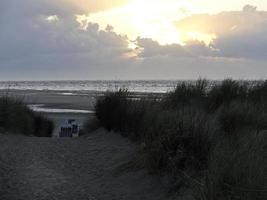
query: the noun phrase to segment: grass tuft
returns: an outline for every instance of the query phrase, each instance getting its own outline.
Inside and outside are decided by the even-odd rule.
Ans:
[[[207,189],[205,195],[206,200],[220,199],[221,200],[235,199],[250,200],[263,200],[267,199],[267,160],[266,155],[267,145],[267,136],[266,132],[254,133],[249,132],[249,133],[241,137],[227,138],[219,142],[212,153],[209,165],[206,186]]]
[[[14,98],[7,96],[3,96],[5,97],[0,97],[0,129],[3,131],[17,134],[21,134],[29,136],[47,137],[51,137],[53,132],[54,126],[53,122],[41,115],[35,113],[31,110],[24,104],[22,100]]]
[[[149,171],[155,173],[167,173],[175,177],[186,174],[192,180],[197,180],[203,193],[202,197],[209,200],[216,199],[238,199],[242,200],[267,199],[266,193],[267,183],[267,140],[266,136],[267,124],[267,81],[253,83],[228,79],[220,83],[212,84],[205,80],[199,80],[194,83],[183,82],[178,84],[175,90],[159,98],[146,98],[132,99],[133,95],[126,90],[108,93],[97,101],[96,108],[96,116],[101,126],[118,132],[141,144],[143,151],[141,159]],[[207,179],[205,183],[200,182]]]

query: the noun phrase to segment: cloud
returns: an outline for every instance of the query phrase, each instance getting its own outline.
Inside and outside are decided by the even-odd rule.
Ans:
[[[216,50],[215,50],[211,47],[207,46],[204,42],[196,41],[191,41],[186,44],[188,45],[183,46],[179,44],[174,44],[162,45],[155,41],[149,38],[144,38],[138,37],[136,40],[136,45],[138,46],[137,51],[139,57],[144,58],[148,58],[160,56],[166,56],[179,58],[198,57],[202,57],[209,56],[207,57],[216,56],[217,52]]]
[[[174,56],[179,57],[185,57],[189,56],[188,52],[186,52],[184,48],[180,45],[179,44],[161,45],[157,42],[153,40],[148,38],[144,38],[138,37],[136,41],[136,43],[139,48],[139,56],[142,57],[152,57],[162,55]]]
[[[56,12],[60,11],[60,14],[69,13],[69,12],[76,13],[81,13],[96,12],[113,8],[117,6],[121,6],[125,4],[128,0],[96,0],[98,1],[92,0],[38,0],[38,2],[35,0],[1,0],[0,5],[0,11],[5,11],[15,10],[20,11],[25,13],[40,12],[56,13]],[[16,13],[11,13],[14,14]]]
[[[255,6],[247,5],[243,7],[243,11],[223,12],[215,15],[201,14],[197,15],[193,15],[177,22],[176,23],[177,28],[184,34],[198,30],[196,31],[206,34],[215,34],[216,38],[213,43],[213,48],[218,50],[217,56],[228,57],[243,58],[266,59],[267,51],[267,11],[257,11]]]
[[[80,5],[78,6],[84,8],[84,11],[96,12],[102,10],[106,10],[119,6],[121,6],[127,3],[129,1],[127,0],[93,0],[68,0],[71,2],[75,2],[75,5]]]
[[[257,9],[257,7],[250,5],[246,5],[243,7],[243,11],[246,12],[255,12]]]
[[[138,37],[135,42],[138,48],[134,49],[129,48],[129,40],[127,36],[118,35],[110,26],[107,30],[100,30],[99,25],[94,23],[89,23],[86,30],[81,30],[74,14],[84,14],[84,10],[78,6],[72,6],[74,1],[52,0],[1,0],[0,5],[0,80],[13,79],[32,79],[36,80],[43,79],[144,79],[189,79],[203,77],[216,79],[232,76],[236,78],[261,78],[262,74],[267,74],[265,54],[267,43],[266,12],[256,10],[252,7],[247,7],[241,12],[226,12],[215,15],[195,15],[178,22],[175,24],[185,30],[197,29],[206,33],[215,33],[217,38],[212,46],[208,46],[202,42],[196,41],[189,41],[185,46],[177,44],[163,45],[149,38]],[[108,9],[111,4],[98,4],[89,7],[92,13],[102,9]]]
[[[0,8],[3,3],[6,7],[7,12],[0,13],[2,21],[0,21],[1,30],[0,35],[0,44],[6,48],[0,48],[0,58],[4,59],[9,57],[16,58],[24,57],[28,55],[47,54],[63,54],[87,52],[105,47],[105,49],[114,48],[111,52],[113,53],[127,51],[127,38],[118,35],[111,31],[100,31],[98,25],[90,23],[86,31],[81,31],[75,16],[76,9],[70,5],[74,2],[78,3],[79,1],[83,2],[83,0],[66,0],[68,1],[60,0],[56,1],[52,0],[40,0],[37,4],[35,0],[7,0],[9,1],[2,0]],[[96,8],[105,8],[99,5],[105,4],[106,1],[100,1],[96,4]],[[93,5],[91,0],[87,2]]]
[[[17,79],[17,78],[24,79],[32,77],[46,79],[53,78],[58,78],[60,73],[61,79],[78,77],[84,74],[83,78],[99,70],[109,72],[116,69],[116,63],[121,62],[123,63],[125,58],[131,51],[128,47],[128,38],[117,34],[111,30],[107,31],[99,30],[99,25],[90,23],[85,31],[79,29],[79,24],[76,20],[73,10],[67,5],[57,7],[58,3],[53,4],[52,1],[37,1],[24,0],[18,1],[11,0],[1,2],[1,7],[4,3],[9,12],[0,13],[0,24],[1,28],[0,37],[0,70],[0,78],[7,77]],[[101,67],[106,66],[106,69]]]
[[[128,41],[127,37],[118,35],[113,32],[108,32],[100,30],[97,24],[89,24],[87,30],[84,31],[79,29],[79,25],[74,18],[69,19],[70,22],[64,22],[68,19],[61,19],[58,21],[53,22],[47,21],[46,17],[42,19],[38,18],[27,26],[21,27],[19,34],[14,33],[9,33],[9,37],[0,37],[0,44],[6,48],[0,48],[0,57],[2,60],[9,59],[23,59],[27,58],[29,59],[34,56],[47,55],[57,55],[55,56],[67,55],[88,54],[88,56],[95,54],[92,58],[98,60],[102,57],[110,58],[114,56],[120,56],[130,51],[128,48]]]

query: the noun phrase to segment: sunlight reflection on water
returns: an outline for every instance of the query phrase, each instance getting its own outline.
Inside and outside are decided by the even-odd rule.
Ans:
[[[51,113],[67,113],[84,114],[92,114],[96,113],[94,111],[86,110],[70,109],[63,109],[51,108],[47,108],[43,107],[46,105],[42,104],[31,104],[27,106],[32,110],[36,112]]]

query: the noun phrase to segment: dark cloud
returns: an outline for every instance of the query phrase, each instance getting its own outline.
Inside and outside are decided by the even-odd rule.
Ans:
[[[246,5],[243,7],[243,11],[246,12],[254,12],[258,9],[256,8],[258,7],[250,5]]]
[[[137,46],[140,48],[139,56],[144,57],[152,57],[161,55],[165,55],[179,57],[185,57],[190,56],[181,45],[177,44],[165,45],[161,45],[157,42],[152,40],[153,39],[146,38],[142,38],[138,37],[136,41]]]
[[[183,57],[192,57],[211,56],[215,56],[218,52],[211,47],[206,45],[205,43],[197,41],[191,41],[189,42],[184,46],[178,44],[174,44],[160,45],[158,42],[148,38],[142,38],[138,37],[136,41],[136,43],[139,48],[138,47],[139,56],[145,58],[158,56],[162,56]]]
[[[1,2],[1,8],[4,3],[8,12],[4,13],[0,13],[0,27],[1,25],[0,37],[0,69],[2,77],[6,77],[6,73],[12,80],[12,77],[17,78],[31,78],[33,74],[37,77],[42,78],[58,78],[60,73],[63,80],[62,74],[67,77],[71,78],[71,76],[78,78],[82,74],[84,78],[90,73],[96,74],[97,70],[103,70],[100,66],[106,66],[106,72],[108,73],[116,68],[114,63],[123,62],[124,56],[130,52],[128,45],[128,38],[117,34],[111,30],[107,31],[100,30],[97,24],[88,24],[87,30],[80,30],[79,25],[70,7],[66,6],[58,6],[50,1],[38,1],[38,3],[28,0],[18,1],[10,0],[7,2]],[[52,21],[46,19],[51,15],[56,15],[58,20]]]

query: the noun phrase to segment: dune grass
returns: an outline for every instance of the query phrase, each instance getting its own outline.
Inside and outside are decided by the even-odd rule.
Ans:
[[[209,162],[208,171],[206,181],[206,188],[203,199],[208,200],[212,200],[216,199],[223,200],[233,199],[248,200],[262,200],[267,199],[267,151],[267,132],[262,132],[258,133],[252,132],[247,132],[241,137],[239,136],[235,137],[225,138],[218,143],[211,154],[211,158]]]
[[[31,110],[24,104],[22,100],[14,98],[8,96],[0,97],[0,128],[3,132],[7,132],[15,134],[21,134],[29,136],[46,137],[51,137],[54,127],[53,122],[48,119],[40,114],[35,113]]]
[[[267,142],[266,138],[267,122],[267,81],[263,81],[252,84],[248,82],[228,79],[212,86],[207,80],[199,80],[194,83],[185,82],[178,84],[175,90],[167,94],[162,99],[130,99],[131,94],[126,90],[121,90],[117,92],[110,92],[98,100],[96,106],[96,115],[100,125],[110,130],[114,130],[129,138],[142,144],[144,151],[142,158],[145,166],[153,173],[171,173],[175,178],[179,174],[190,171],[190,177],[200,180],[207,180],[198,185],[203,194],[201,199],[243,199],[247,200],[258,199],[267,199],[266,193],[267,183],[266,165],[267,161]]]

